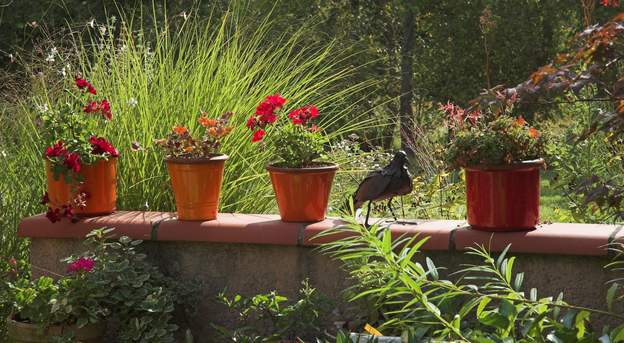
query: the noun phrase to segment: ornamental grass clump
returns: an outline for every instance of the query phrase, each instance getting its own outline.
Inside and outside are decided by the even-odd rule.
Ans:
[[[536,129],[530,126],[522,116],[513,116],[511,107],[503,108],[487,108],[483,110],[476,106],[466,109],[450,103],[441,106],[441,110],[448,116],[448,125],[450,133],[450,141],[445,152],[447,164],[453,169],[472,166],[502,166],[540,158],[544,155],[545,136]]]
[[[290,111],[287,115],[287,119],[279,114],[287,100],[278,94],[267,97],[258,105],[254,114],[247,121],[246,126],[253,131],[252,142],[270,142],[266,146],[270,145],[277,160],[272,164],[277,167],[298,168],[305,168],[326,165],[326,163],[315,161],[323,155],[323,146],[327,141],[320,128],[314,122],[319,115],[317,107],[313,105],[306,105]],[[269,140],[265,138],[268,128],[274,124]]]

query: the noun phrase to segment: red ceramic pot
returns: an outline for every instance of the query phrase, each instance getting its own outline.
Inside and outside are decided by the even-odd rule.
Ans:
[[[280,214],[282,221],[289,222],[314,222],[321,221],[325,219],[329,197],[334,177],[338,167],[336,164],[307,168],[283,168],[270,165],[266,167],[269,172],[276,197]]]
[[[467,222],[473,229],[487,231],[516,231],[533,230],[539,221],[540,179],[540,170],[544,164],[544,160],[540,159],[502,166],[474,166],[465,168],[467,204]]]

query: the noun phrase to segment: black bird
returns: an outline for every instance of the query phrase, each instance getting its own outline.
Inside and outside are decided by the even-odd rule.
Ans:
[[[390,164],[381,169],[371,171],[360,184],[357,190],[353,195],[353,203],[356,210],[360,208],[368,201],[368,206],[365,224],[367,227],[371,208],[372,201],[379,201],[388,199],[388,206],[395,220],[397,219],[392,208],[391,202],[393,197],[398,196],[406,195],[412,192],[413,188],[412,178],[408,171],[406,164],[407,162],[407,154],[401,150],[395,154]]]

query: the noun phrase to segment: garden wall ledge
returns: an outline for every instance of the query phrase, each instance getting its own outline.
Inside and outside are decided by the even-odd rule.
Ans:
[[[315,223],[291,223],[281,222],[278,215],[244,214],[220,214],[216,220],[202,222],[178,221],[174,213],[131,211],[119,211],[110,215],[83,219],[74,224],[66,220],[55,223],[50,223],[44,215],[40,215],[24,218],[19,225],[18,235],[22,237],[68,239],[80,239],[93,229],[103,227],[115,227],[117,234],[142,240],[282,245],[291,246],[313,246],[339,238],[340,235],[317,237],[317,234],[341,224],[341,220],[331,218]],[[492,251],[499,251],[512,244],[511,251],[518,253],[551,254],[585,256],[608,256],[605,246],[614,241],[624,241],[624,229],[618,225],[557,223],[541,225],[531,232],[491,233],[471,230],[465,221],[449,220],[431,220],[427,221],[411,220],[390,225],[394,238],[404,235],[430,237],[422,249],[433,251],[457,251],[465,250],[478,244],[489,246]]]

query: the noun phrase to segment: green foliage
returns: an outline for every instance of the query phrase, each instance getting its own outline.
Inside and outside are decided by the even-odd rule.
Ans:
[[[602,222],[619,222],[623,217],[622,206],[620,192],[617,186],[624,183],[621,159],[623,146],[616,141],[608,140],[605,133],[597,133],[582,140],[578,139],[579,135],[586,129],[592,119],[590,107],[585,105],[577,105],[567,107],[567,112],[577,118],[573,121],[560,119],[557,124],[563,127],[550,126],[552,140],[546,147],[550,169],[553,176],[553,184],[559,188],[564,200],[570,204],[571,216],[567,221]]]
[[[321,156],[324,150],[323,146],[325,142],[325,138],[319,131],[311,131],[300,125],[288,123],[273,133],[273,143],[275,151],[275,155],[280,159],[277,165],[290,168],[299,168],[303,167],[314,166],[315,160]]]
[[[446,151],[446,158],[450,166],[454,168],[481,165],[502,165],[537,159],[544,155],[544,137],[533,128],[527,127],[526,124],[508,116],[501,116],[490,121],[483,121],[477,120],[474,125],[465,125],[453,131],[453,135]]]
[[[194,285],[181,283],[163,275],[158,269],[146,260],[146,255],[135,250],[140,243],[123,236],[116,241],[109,240],[111,229],[99,229],[90,233],[85,241],[88,250],[80,256],[73,256],[64,260],[71,266],[82,261],[94,261],[90,268],[70,270],[69,275],[59,277],[56,281],[49,277],[43,276],[33,281],[21,276],[8,284],[8,289],[3,297],[15,314],[17,320],[39,325],[42,329],[51,325],[75,325],[79,327],[108,320],[118,321],[120,325],[119,338],[121,342],[174,342],[174,333],[178,327],[172,323],[173,318],[172,313],[176,305],[184,305],[188,310],[192,310],[193,296],[197,290]]]
[[[164,276],[156,267],[146,260],[146,255],[135,249],[142,242],[123,236],[116,241],[109,241],[109,230],[96,230],[89,234],[85,242],[89,250],[83,256],[94,258],[97,264],[91,273],[86,274],[88,281],[98,286],[101,294],[94,292],[93,296],[101,295],[99,304],[110,311],[109,317],[119,321],[120,325],[119,338],[121,342],[174,342],[174,333],[178,328],[173,322],[172,313],[176,304],[193,304],[191,297],[196,291],[193,287],[180,283],[169,277]]]
[[[603,332],[591,330],[590,320],[591,314],[607,316],[624,323],[624,316],[619,313],[582,307],[565,303],[561,294],[557,297],[538,297],[537,289],[531,289],[528,293],[522,290],[524,274],[512,271],[516,259],[507,255],[509,246],[497,257],[492,256],[484,246],[469,249],[468,254],[478,259],[481,263],[465,265],[459,272],[453,274],[458,280],[443,280],[439,268],[427,257],[424,265],[417,261],[421,246],[426,242],[427,238],[403,238],[393,241],[390,230],[377,226],[366,228],[351,220],[347,225],[325,234],[348,233],[348,237],[322,246],[321,251],[343,262],[356,283],[352,290],[352,301],[363,299],[376,305],[381,316],[380,327],[386,331],[405,332],[434,340],[455,340],[467,342],[621,342],[622,326],[613,329],[605,328]]]
[[[287,305],[288,299],[274,291],[267,294],[260,294],[247,298],[240,295],[235,295],[230,298],[224,293],[219,294],[218,301],[223,304],[232,312],[236,313],[237,322],[233,328],[229,328],[213,324],[224,341],[248,343],[255,342],[280,342],[284,340],[299,340],[306,337],[319,337],[323,335],[324,324],[332,308],[331,302],[314,288],[310,286],[308,280],[304,280],[299,291],[299,299],[295,302]]]

